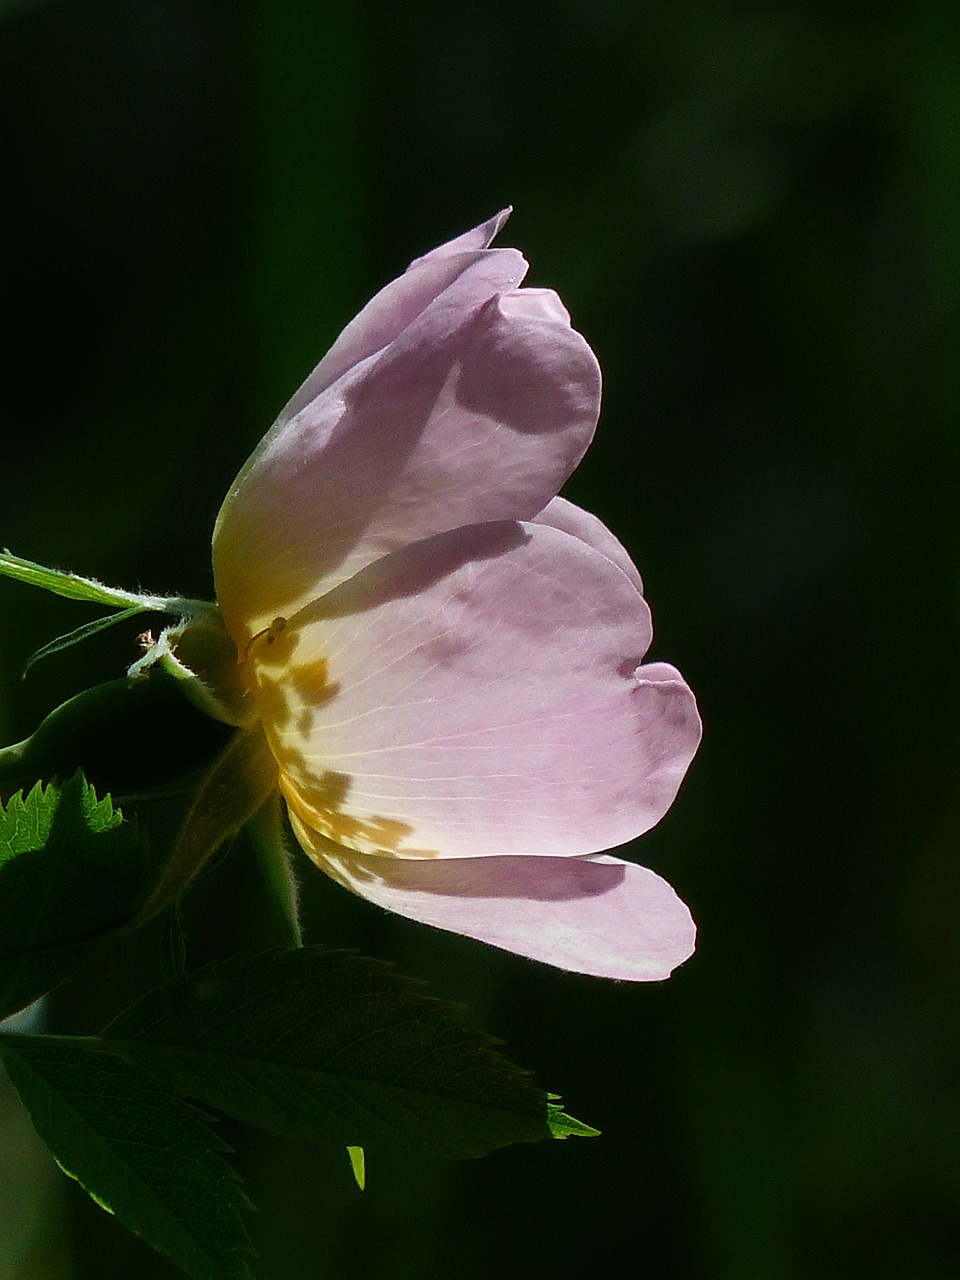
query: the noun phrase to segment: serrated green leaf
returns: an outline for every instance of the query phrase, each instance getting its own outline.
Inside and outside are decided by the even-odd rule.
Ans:
[[[264,1129],[298,1138],[354,1146],[393,1142],[432,1155],[477,1156],[510,1143],[550,1138],[547,1095],[530,1083],[529,1076],[504,1058],[490,1038],[463,1021],[459,1008],[423,996],[420,985],[371,959],[309,947],[236,956],[148,994],[118,1017],[104,1032],[104,1044],[140,1065],[164,1085]]]
[[[247,1238],[241,1214],[247,1203],[232,1169],[223,1157],[226,1147],[211,1131],[209,1120],[200,1111],[163,1089],[128,1062],[82,1041],[15,1035],[0,1038],[0,1056],[39,1134],[64,1172],[79,1182],[95,1201],[196,1280],[248,1280]]]
[[[91,957],[106,934],[129,920],[141,891],[146,867],[134,823],[126,822],[108,797],[100,799],[79,773],[62,786],[37,784],[26,797],[18,792],[0,812],[0,1018],[12,1014],[66,979]]]
[[[556,1139],[565,1139],[569,1137],[595,1137],[600,1135],[600,1131],[563,1112],[561,1108],[555,1103],[549,1103],[548,1122],[551,1134]]]

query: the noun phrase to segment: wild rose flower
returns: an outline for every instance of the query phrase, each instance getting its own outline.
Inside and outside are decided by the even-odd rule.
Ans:
[[[302,385],[237,477],[219,513],[212,546],[218,601],[273,756],[294,833],[311,860],[342,885],[390,911],[570,970],[630,980],[662,979],[693,951],[694,927],[687,908],[651,870],[601,852],[644,833],[666,813],[699,741],[699,723],[692,693],[674,667],[640,663],[652,636],[639,575],[622,546],[599,520],[556,495],[590,444],[600,408],[600,372],[595,358],[554,291],[520,287],[527,265],[517,249],[488,247],[508,216],[503,214],[417,260],[359,313]]]

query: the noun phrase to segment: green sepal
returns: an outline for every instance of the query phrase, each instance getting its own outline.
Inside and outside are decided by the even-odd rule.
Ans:
[[[35,586],[66,598],[119,608],[136,607],[140,609],[164,609],[164,598],[133,593],[117,588],[112,588],[93,580],[68,572],[49,568],[15,555],[6,548],[0,551],[0,576],[4,576]]]
[[[139,659],[129,667],[127,674],[132,677],[145,677],[158,668],[174,679],[185,696],[207,715],[237,728],[250,729],[258,719],[252,696],[241,678],[236,649],[226,630],[219,612],[212,605],[199,614],[164,628]]]
[[[31,668],[44,659],[75,645],[123,621],[146,612],[145,607],[138,604],[87,623],[59,637],[43,646],[29,657],[22,672],[22,678],[26,677]]]
[[[203,780],[178,836],[173,851],[152,891],[133,922],[136,928],[165,907],[178,900],[211,859],[266,803],[277,787],[277,766],[260,726],[252,730],[237,730]]]
[[[66,598],[83,601],[120,609],[135,607],[141,610],[157,611],[186,617],[216,613],[215,607],[207,602],[175,596],[160,596],[147,593],[137,593],[107,586],[95,580],[69,572],[49,568],[15,555],[6,548],[0,551],[0,575],[43,589]]]

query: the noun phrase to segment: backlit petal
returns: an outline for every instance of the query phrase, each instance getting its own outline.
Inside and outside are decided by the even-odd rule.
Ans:
[[[696,929],[688,909],[665,881],[646,868],[605,855],[588,859],[544,857],[484,858],[421,862],[355,854],[320,839],[294,819],[297,836],[320,867],[349,890],[395,913],[443,929],[453,931],[566,970],[628,981],[660,981],[693,953]]]
[[[598,517],[562,497],[556,497],[535,518],[536,523],[545,524],[564,531],[584,541],[612,561],[631,579],[638,591],[642,591],[641,577],[629,554],[617,538]]]
[[[527,264],[517,250],[487,251],[493,239],[507,221],[509,210],[505,210],[483,224],[412,261],[405,272],[378,292],[348,324],[316,367],[287,403],[278,418],[278,426],[289,421],[336,379],[353,366],[388,345],[432,302],[462,276],[469,273],[470,287],[483,295],[517,286],[527,270]]]
[[[290,808],[307,825],[336,842],[364,852],[431,858],[510,854],[584,855],[623,843],[653,826],[668,808],[698,743],[699,723],[692,694],[677,672],[664,664],[638,666],[651,638],[649,612],[632,582],[612,562],[578,539],[546,525],[499,523],[458,529],[386,556],[302,612],[274,637],[259,638],[251,648],[257,706],[281,770],[281,786]]]
[[[388,346],[349,369],[294,416],[271,431],[241,473],[221,509],[214,536],[213,557],[218,598],[228,629],[240,649],[277,616],[287,617],[376,558],[412,542],[461,525],[500,519],[532,519],[545,507],[575,467],[593,435],[599,410],[600,378],[597,362],[583,338],[570,328],[549,291],[515,289],[525,265],[513,250],[489,250],[416,316]]]

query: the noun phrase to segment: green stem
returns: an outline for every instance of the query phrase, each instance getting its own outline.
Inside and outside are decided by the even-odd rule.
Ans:
[[[288,940],[295,946],[303,946],[299,907],[299,888],[294,870],[290,851],[283,836],[282,803],[279,794],[274,793],[247,825],[260,866],[271,890],[278,903],[288,931]]]

